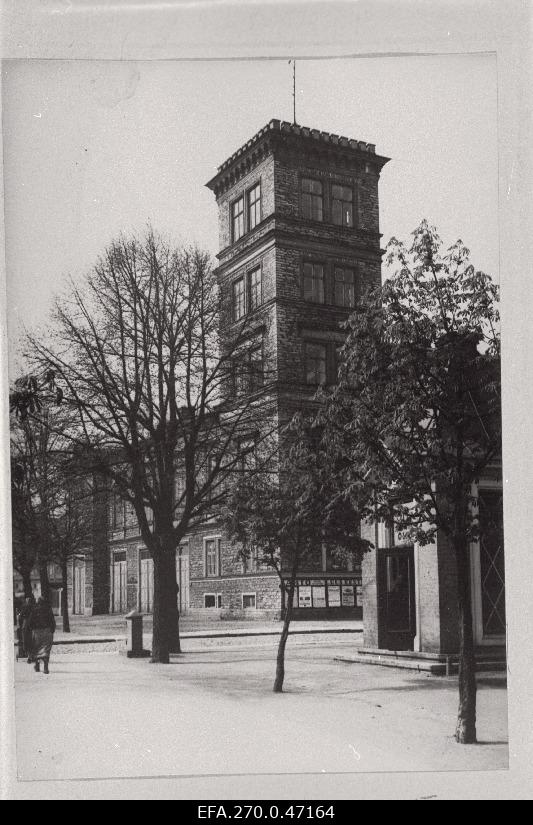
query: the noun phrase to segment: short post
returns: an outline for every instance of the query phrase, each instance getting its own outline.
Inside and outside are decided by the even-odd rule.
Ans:
[[[143,650],[143,614],[132,611],[125,617],[128,623],[127,646],[126,654],[128,658],[145,658],[151,656],[150,651]]]

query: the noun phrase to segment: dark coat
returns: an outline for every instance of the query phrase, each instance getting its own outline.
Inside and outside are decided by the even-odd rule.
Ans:
[[[31,630],[50,629],[55,633],[56,625],[55,618],[53,614],[52,609],[47,603],[38,603],[32,611],[28,620],[28,626]]]
[[[28,603],[24,602],[21,607],[18,613],[18,626],[23,628],[29,619],[32,612],[36,606],[35,602]]]

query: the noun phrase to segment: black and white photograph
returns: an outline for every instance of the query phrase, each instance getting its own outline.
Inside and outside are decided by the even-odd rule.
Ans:
[[[279,776],[279,799],[291,800],[292,777],[307,777],[313,800],[313,779],[443,773],[501,775],[510,765],[508,678],[509,547],[506,451],[502,447],[502,364],[511,336],[502,335],[502,243],[498,59],[492,51],[404,54],[273,54],[256,54],[190,59],[84,59],[7,57],[1,62],[8,412],[5,484],[10,581],[5,586],[13,712],[13,768],[18,784],[197,777]],[[297,818],[287,804],[264,818]],[[306,818],[336,818],[326,805]]]

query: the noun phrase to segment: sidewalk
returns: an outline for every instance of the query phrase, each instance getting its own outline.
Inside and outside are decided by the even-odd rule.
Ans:
[[[283,623],[279,620],[262,621],[258,620],[222,620],[183,616],[180,621],[180,638],[185,639],[195,638],[200,639],[235,637],[278,636],[281,632]],[[108,616],[86,617],[73,616],[70,621],[72,633],[64,633],[61,629],[61,618],[57,623],[58,627],[54,639],[54,645],[69,645],[78,644],[82,645],[124,642],[127,636],[127,623],[124,616]],[[363,625],[362,620],[327,620],[323,621],[295,621],[291,623],[290,635],[310,634],[336,634],[340,633],[355,634],[362,634]],[[143,622],[143,637],[150,639],[152,631],[152,616],[146,615]]]
[[[50,677],[39,674],[22,662],[15,665],[18,773],[21,780],[49,779],[267,773],[354,773],[371,771],[506,770],[508,763],[505,674],[485,674],[478,678],[478,746],[460,746],[452,740],[457,704],[457,678],[447,676],[437,680],[422,674],[334,661],[354,643],[349,634],[330,646],[330,636],[306,645],[302,638],[288,645],[284,694],[272,693],[276,657],[275,642],[256,648],[203,650],[176,657],[170,666],[152,665],[143,660],[129,660],[115,653],[87,653],[83,645],[72,655],[54,657]]]

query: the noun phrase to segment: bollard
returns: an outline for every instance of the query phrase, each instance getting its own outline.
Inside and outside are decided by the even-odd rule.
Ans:
[[[132,611],[125,617],[128,623],[127,647],[126,654],[128,658],[144,658],[150,656],[150,651],[143,650],[143,614]]]

